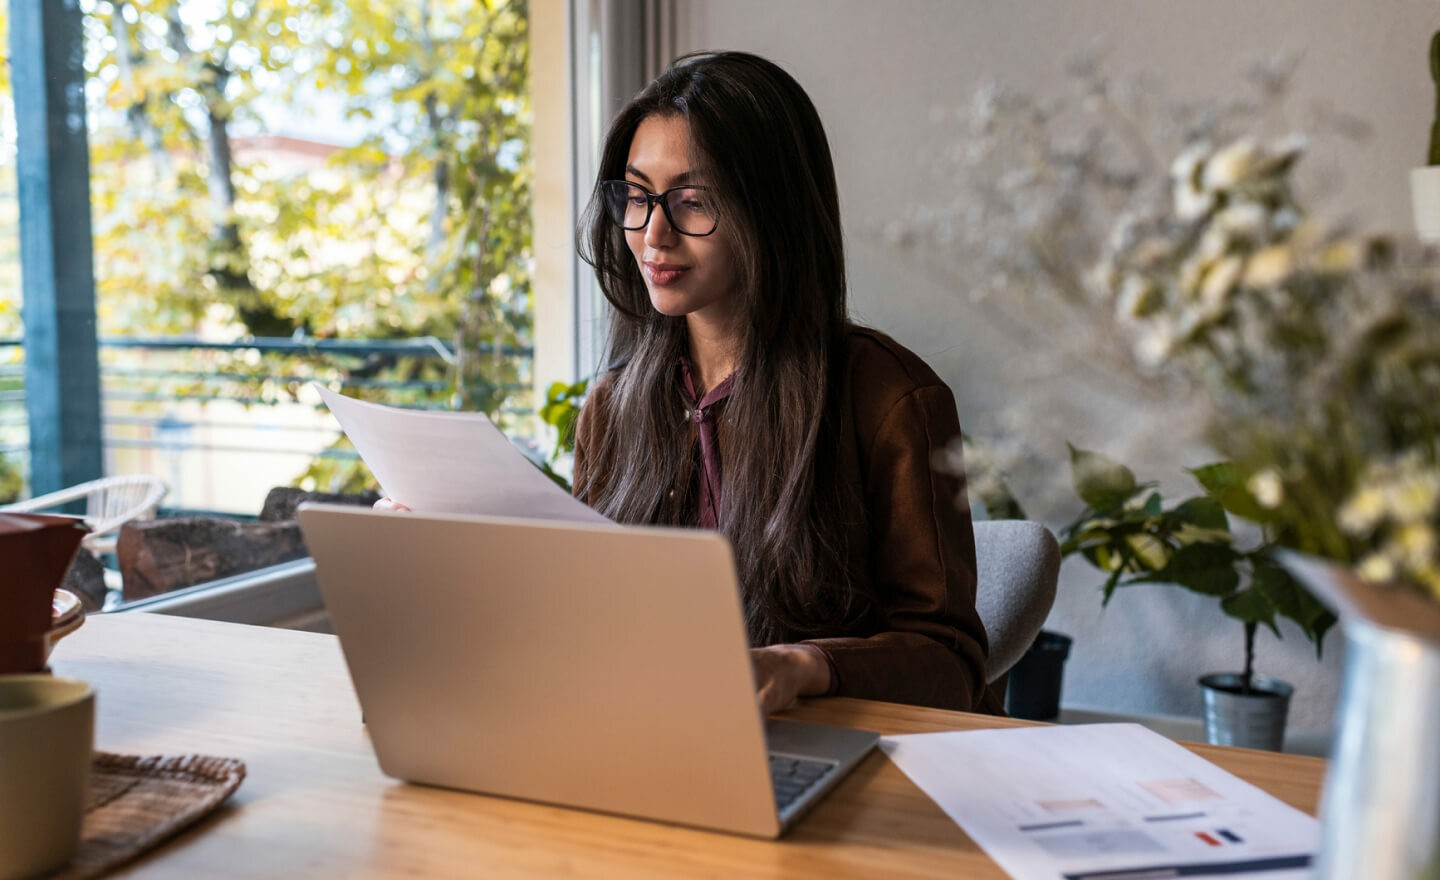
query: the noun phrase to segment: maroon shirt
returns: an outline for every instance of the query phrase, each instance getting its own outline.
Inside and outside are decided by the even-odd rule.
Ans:
[[[697,494],[698,514],[697,525],[702,529],[718,529],[721,492],[721,472],[720,449],[716,426],[717,418],[716,407],[730,397],[734,377],[732,373],[709,391],[697,402],[692,370],[688,358],[682,356],[679,361],[684,402],[692,420],[697,426],[700,465],[697,475]]]

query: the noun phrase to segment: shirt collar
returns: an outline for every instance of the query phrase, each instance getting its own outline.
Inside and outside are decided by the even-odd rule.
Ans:
[[[682,390],[686,397],[687,406],[703,410],[729,397],[733,386],[734,378],[733,372],[714,387],[708,390],[702,399],[696,402],[696,385],[694,381],[692,367],[686,355],[680,355],[677,359],[681,374]]]

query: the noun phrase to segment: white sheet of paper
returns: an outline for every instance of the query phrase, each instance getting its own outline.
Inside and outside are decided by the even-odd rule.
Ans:
[[[390,407],[353,399],[316,384],[316,388],[387,496],[419,512],[464,513],[581,522],[611,522],[607,518],[571,496],[533,465],[484,414],[469,412],[437,412]]]
[[[1212,875],[1233,878],[1308,878],[1319,838],[1318,822],[1155,732],[1134,724],[1098,724],[934,733],[883,737],[880,748],[1015,880],[1131,880]]]

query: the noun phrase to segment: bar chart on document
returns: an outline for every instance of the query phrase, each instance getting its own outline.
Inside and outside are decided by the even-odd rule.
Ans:
[[[1171,877],[1252,877],[1274,880],[1309,877],[1319,834],[1317,821],[1163,737],[1135,724],[1105,724],[919,734],[883,738],[881,746],[888,756],[1006,871],[1019,880],[1146,880]]]

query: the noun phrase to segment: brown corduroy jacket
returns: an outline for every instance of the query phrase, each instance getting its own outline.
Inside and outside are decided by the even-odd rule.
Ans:
[[[1001,712],[998,695],[985,689],[986,636],[975,606],[975,554],[972,524],[962,478],[937,472],[932,465],[936,454],[961,433],[953,393],[921,359],[885,335],[857,327],[850,334],[848,387],[841,419],[838,479],[849,481],[852,497],[863,499],[863,511],[849,536],[851,582],[872,597],[873,612],[849,632],[806,641],[824,651],[836,676],[835,695],[970,711]],[[576,439],[575,484],[586,486],[590,462],[585,453],[608,431],[607,382],[602,376],[581,412]],[[722,463],[727,441],[722,417],[719,441]]]

